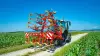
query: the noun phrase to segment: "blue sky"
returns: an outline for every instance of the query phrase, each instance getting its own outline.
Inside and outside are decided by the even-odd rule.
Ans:
[[[26,31],[30,29],[27,28],[28,14],[32,12],[35,13],[35,12],[40,13],[44,13],[44,11],[52,8],[52,9],[57,11],[57,14],[55,16],[59,18],[57,19],[61,19],[63,17],[66,19],[64,20],[68,20],[72,22],[72,26],[69,28],[72,30],[80,30],[85,29],[100,28],[100,0],[0,0],[0,32],[16,31]]]

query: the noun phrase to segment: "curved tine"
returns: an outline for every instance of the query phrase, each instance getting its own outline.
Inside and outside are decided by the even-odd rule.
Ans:
[[[34,18],[29,18],[29,21],[36,21],[36,19]]]
[[[34,14],[30,13],[29,16],[32,16]]]
[[[25,25],[29,28],[29,24]]]
[[[30,28],[29,24],[28,27],[29,28]]]
[[[35,25],[30,22],[28,22],[28,27],[28,28],[32,27],[30,26],[29,25]]]
[[[33,14],[31,15],[29,14],[28,20],[30,21],[31,20],[36,20],[30,16],[33,16]]]
[[[31,26],[29,26],[29,28],[35,30],[34,27],[34,25],[33,27]]]
[[[33,29],[33,27],[29,26],[27,26],[31,29]]]
[[[29,28],[30,28],[29,24],[28,27]]]
[[[36,18],[29,18],[29,20],[31,20],[36,21],[37,19],[38,18],[34,19]]]
[[[29,20],[33,20],[33,18],[29,18]]]
[[[28,22],[28,25],[35,25],[31,22]]]
[[[30,23],[29,25],[34,25],[34,23]]]
[[[28,24],[31,24],[29,21]]]

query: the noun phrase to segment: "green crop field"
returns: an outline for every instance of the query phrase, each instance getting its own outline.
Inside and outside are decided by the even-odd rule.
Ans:
[[[79,40],[73,43],[68,46],[63,47],[60,51],[55,53],[54,56],[100,56],[100,32],[90,32],[90,33]]]
[[[19,50],[22,49],[27,48],[31,45],[29,44],[25,44],[25,36],[24,32],[2,32],[4,33],[0,33],[0,54],[7,53],[13,51]]]
[[[2,48],[14,46],[19,45],[25,44],[25,33],[23,32],[8,32],[6,33],[0,33],[0,50]],[[71,32],[72,36],[73,35],[79,34],[84,32]]]
[[[0,33],[0,54],[7,53],[8,52],[15,51],[21,49],[26,48],[30,46],[31,46],[31,44],[27,45],[29,44],[25,44],[25,33],[23,32],[2,32],[4,33]],[[81,33],[85,33],[83,32],[71,32],[72,35],[80,34]]]
[[[25,43],[24,32],[15,32],[11,33],[0,33],[0,49],[3,48],[17,45],[21,45]]]

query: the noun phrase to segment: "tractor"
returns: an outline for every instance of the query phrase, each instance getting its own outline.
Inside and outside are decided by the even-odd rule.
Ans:
[[[65,21],[63,17],[63,20],[59,20],[55,19],[54,14],[56,14],[56,11],[46,10],[44,14],[40,14],[36,13],[34,14],[30,13],[29,15],[28,28],[32,29],[33,30],[35,31],[27,32],[25,33],[26,41],[26,43],[30,43],[30,37],[32,37],[32,41],[31,42],[36,45],[36,43],[41,44],[39,45],[44,45],[44,43],[47,45],[52,45],[53,44],[55,46],[61,46],[65,44],[66,44],[66,43],[71,41],[71,33],[69,33],[69,27],[71,24],[71,22],[69,21]]]
[[[54,44],[58,46],[60,45],[61,46],[71,41],[71,33],[69,33],[68,29],[69,31],[69,28],[70,24],[71,25],[70,21],[58,20],[57,22],[59,26],[59,27],[63,28],[61,30],[61,37],[64,39],[55,39]]]

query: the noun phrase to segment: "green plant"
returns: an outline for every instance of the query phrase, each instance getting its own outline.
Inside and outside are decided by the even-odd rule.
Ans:
[[[90,32],[90,33],[79,40],[73,43],[68,46],[66,46],[59,51],[54,54],[54,56],[100,56],[100,32]]]

